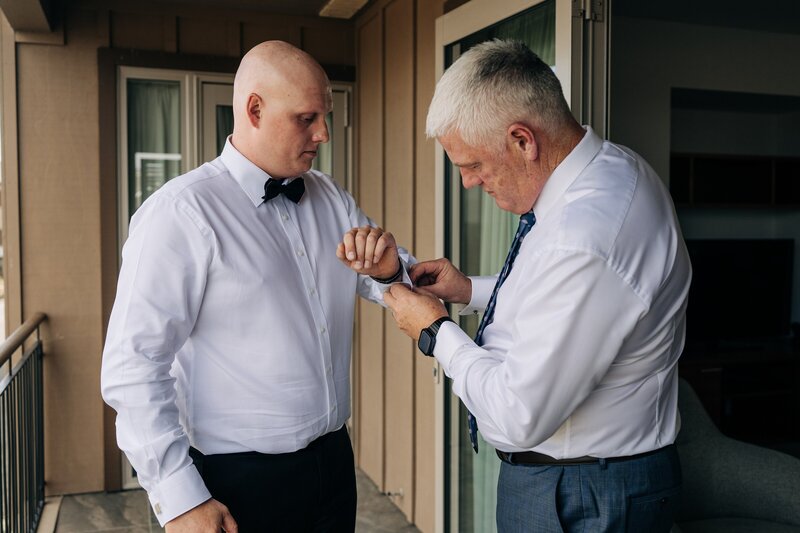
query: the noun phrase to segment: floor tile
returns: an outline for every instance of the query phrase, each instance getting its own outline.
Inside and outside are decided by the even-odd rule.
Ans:
[[[132,490],[113,493],[97,493],[65,496],[62,501],[54,533],[151,533],[164,531],[158,524],[153,514],[145,493],[141,490]],[[375,485],[365,474],[357,470],[358,499],[356,533],[420,533],[417,529],[407,521],[403,514]]]

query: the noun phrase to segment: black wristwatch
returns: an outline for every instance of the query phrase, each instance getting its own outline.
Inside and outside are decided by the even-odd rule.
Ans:
[[[442,324],[446,322],[454,322],[449,316],[445,316],[438,319],[426,328],[422,329],[418,341],[418,347],[422,353],[432,357],[436,342],[436,336]]]

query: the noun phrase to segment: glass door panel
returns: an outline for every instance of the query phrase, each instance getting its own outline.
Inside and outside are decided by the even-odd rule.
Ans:
[[[233,131],[233,110],[232,106],[233,92],[233,86],[231,82],[225,83],[200,81],[200,88],[201,101],[200,105],[201,139],[200,143],[201,149],[201,163],[213,160],[222,152],[227,138]]]
[[[145,199],[168,180],[182,172],[181,133],[181,87],[179,81],[138,79],[127,79],[127,132],[128,176],[133,178],[128,181],[129,193],[129,214],[135,212]]]
[[[319,145],[317,158],[313,161],[312,168],[328,174],[343,188],[347,190],[352,190],[350,157],[352,131],[350,117],[350,101],[352,89],[349,85],[334,82],[332,89],[333,108],[326,118],[330,138],[329,142]]]
[[[501,269],[518,223],[518,216],[498,208],[493,199],[478,188],[467,190],[462,187],[458,168],[450,163],[445,154],[444,176],[445,202],[444,210],[448,217],[445,229],[445,254],[467,275],[495,275]],[[500,466],[495,450],[479,437],[479,453],[475,454],[469,442],[466,418],[467,410],[453,393],[448,379],[447,417],[449,421],[446,436],[446,447],[449,451],[449,475],[445,476],[449,483],[445,530],[462,533],[480,533],[496,531],[495,515],[497,482]],[[530,2],[527,9],[515,12],[499,21],[489,21],[476,31],[467,31],[443,44],[443,68],[448,67],[472,46],[495,38],[519,40],[525,43],[555,70],[556,60],[556,11],[558,0],[545,0],[538,2]],[[473,337],[477,330],[480,317],[476,315],[458,317],[459,325]],[[479,16],[480,10],[478,5],[471,16]],[[453,34],[452,26],[448,24],[448,33]]]

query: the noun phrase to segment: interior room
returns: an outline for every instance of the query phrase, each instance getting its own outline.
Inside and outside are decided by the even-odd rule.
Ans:
[[[687,343],[680,370],[699,395],[714,422],[728,435],[800,456],[800,376],[798,330],[800,316],[800,134],[794,126],[800,112],[800,87],[794,67],[800,38],[800,26],[791,23],[789,3],[774,2],[764,9],[747,2],[707,3],[674,2],[657,4],[619,0],[612,4],[610,108],[610,138],[643,154],[669,185],[693,263],[694,276],[687,314]]]

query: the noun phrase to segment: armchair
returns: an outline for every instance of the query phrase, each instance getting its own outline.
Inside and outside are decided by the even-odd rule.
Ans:
[[[740,533],[777,533],[800,532],[800,459],[777,451],[734,440],[723,435],[714,425],[691,386],[682,378],[679,385],[679,409],[682,421],[681,429],[676,442],[682,465],[683,483],[682,501],[673,532],[690,533]]]

